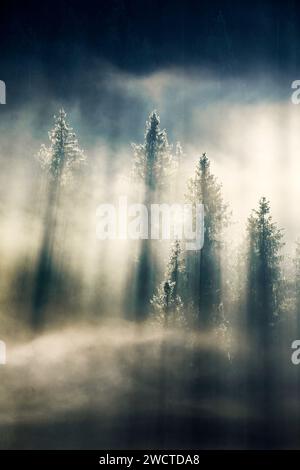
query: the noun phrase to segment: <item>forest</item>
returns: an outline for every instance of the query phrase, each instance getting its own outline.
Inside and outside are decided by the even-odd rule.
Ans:
[[[96,446],[125,447],[257,448],[297,447],[300,428],[300,409],[297,397],[299,370],[292,363],[292,342],[300,337],[300,240],[295,240],[292,252],[286,251],[284,227],[278,226],[272,215],[272,203],[262,194],[257,194],[257,205],[251,211],[237,243],[232,233],[236,224],[230,203],[224,199],[222,183],[214,172],[214,156],[200,148],[192,172],[187,171],[185,148],[178,142],[170,143],[157,111],[151,112],[146,121],[144,137],[140,143],[128,144],[131,154],[120,166],[111,168],[84,151],[65,111],[61,108],[55,117],[48,139],[32,156],[33,180],[22,208],[22,220],[5,236],[10,239],[11,249],[3,252],[1,271],[1,339],[7,338],[8,364],[2,371],[4,387],[1,392],[2,425],[10,432],[1,433],[1,446],[33,446],[65,447],[79,445],[84,448]],[[148,207],[156,203],[177,203],[204,204],[204,244],[201,250],[187,251],[182,240],[96,240],[96,210],[98,204],[117,201],[120,195]],[[67,416],[79,427],[70,431]],[[78,432],[82,425],[86,433]]]

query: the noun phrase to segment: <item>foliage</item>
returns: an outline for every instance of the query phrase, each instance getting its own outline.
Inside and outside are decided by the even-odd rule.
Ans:
[[[75,134],[67,121],[67,116],[64,110],[62,108],[59,112],[58,116],[54,116],[55,122],[54,127],[49,133],[50,146],[42,145],[37,157],[42,167],[52,180],[63,185],[65,185],[71,181],[76,173],[78,172],[86,160],[84,153],[80,148]]]

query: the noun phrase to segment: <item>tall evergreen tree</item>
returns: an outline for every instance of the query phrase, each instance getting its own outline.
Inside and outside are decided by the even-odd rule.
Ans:
[[[134,152],[133,174],[136,179],[144,184],[146,196],[145,197],[145,202],[152,203],[155,192],[168,184],[168,178],[172,169],[173,161],[172,152],[171,154],[172,147],[168,142],[167,134],[165,129],[161,130],[160,125],[160,118],[156,111],[153,111],[149,116],[147,123],[146,121],[145,139],[143,144],[132,144]]]
[[[281,272],[280,265],[282,257],[280,252],[283,245],[282,239],[283,235],[282,232],[273,221],[270,212],[270,204],[265,197],[260,199],[258,209],[253,211],[248,220],[247,232],[248,242],[248,248],[247,261],[248,267],[247,290],[247,304],[248,324],[251,332],[257,335],[264,334],[268,328],[276,322],[280,311],[281,279]]]
[[[61,244],[63,236],[57,234],[58,226],[58,209],[60,205],[61,189],[70,186],[75,180],[86,159],[85,155],[80,148],[75,134],[67,121],[67,116],[64,110],[60,109],[58,116],[54,117],[54,127],[49,133],[50,146],[42,145],[37,157],[46,176],[46,205],[43,236],[38,262],[33,303],[33,322],[36,327],[42,323],[42,310],[49,300],[57,290],[57,286],[61,282],[54,282],[57,280],[58,270],[55,266],[55,240],[59,239]],[[60,265],[62,263],[60,255]]]
[[[249,218],[247,227],[248,251],[246,255],[247,269],[246,309],[247,319],[247,331],[251,346],[255,354],[249,356],[246,371],[246,388],[250,406],[254,406],[259,410],[266,437],[270,433],[274,416],[278,410],[278,404],[275,399],[277,391],[278,370],[275,366],[276,360],[276,340],[278,328],[274,328],[281,312],[282,279],[281,270],[281,249],[283,245],[282,240],[283,236],[282,232],[273,221],[270,212],[270,203],[263,196],[259,202],[258,209],[254,210]]]
[[[49,177],[50,181],[54,182],[58,185],[65,185],[71,182],[75,175],[79,171],[86,159],[83,151],[79,146],[77,138],[75,134],[67,121],[67,116],[64,110],[60,109],[58,116],[54,117],[55,122],[54,127],[49,133],[50,146],[42,145],[37,157],[43,169]]]
[[[157,201],[161,191],[168,186],[169,180],[173,165],[173,158],[171,152],[171,147],[168,142],[167,134],[165,130],[161,130],[159,117],[156,111],[152,111],[146,124],[145,139],[143,144],[132,144],[134,152],[133,173],[135,180],[142,184],[144,193],[143,202],[150,212],[150,206]],[[136,282],[135,305],[136,315],[141,318],[148,314],[149,305],[149,301],[153,293],[158,269],[157,264],[157,251],[150,240],[141,240],[140,252],[136,275]],[[148,233],[151,233],[151,222],[149,220]]]
[[[199,323],[204,327],[210,326],[218,316],[219,308],[222,300],[221,289],[221,260],[222,232],[228,222],[227,206],[224,204],[220,185],[215,176],[211,173],[210,162],[205,152],[200,158],[196,168],[195,176],[191,178],[188,184],[187,201],[193,204],[203,204],[204,208],[204,244],[202,249],[198,253],[190,252],[188,255],[188,274],[190,281],[192,297],[198,312]]]

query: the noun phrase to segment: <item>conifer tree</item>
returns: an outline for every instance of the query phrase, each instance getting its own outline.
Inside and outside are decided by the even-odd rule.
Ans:
[[[150,206],[157,201],[162,190],[167,188],[170,181],[169,178],[173,170],[173,158],[171,152],[172,147],[169,145],[166,131],[160,129],[160,119],[156,111],[152,111],[146,124],[145,138],[143,144],[132,144],[134,152],[133,173],[134,179],[138,182],[142,184],[144,192],[143,202],[150,213]],[[149,305],[149,301],[153,293],[158,269],[157,251],[150,240],[142,240],[141,243],[139,259],[136,274],[136,291],[135,296],[136,300],[135,305],[136,315],[141,318],[148,314]],[[151,222],[149,220],[148,233],[151,233]]]
[[[37,157],[42,167],[51,180],[49,181],[53,181],[58,185],[65,185],[71,181],[82,166],[86,159],[84,152],[80,149],[77,138],[67,121],[67,116],[64,110],[62,108],[59,112],[58,116],[54,116],[54,127],[49,133],[50,146],[42,145]]]
[[[220,185],[215,176],[211,173],[210,162],[205,152],[200,158],[196,168],[195,176],[191,178],[188,184],[187,201],[193,204],[203,204],[204,210],[204,245],[200,252],[192,252],[188,254],[188,274],[191,287],[191,293],[198,315],[200,325],[206,327],[212,324],[214,320],[218,317],[219,307],[222,301],[221,288],[221,260],[222,232],[228,222],[227,206],[224,204]]]
[[[276,404],[274,400],[278,378],[274,358],[276,334],[279,330],[274,328],[278,321],[281,311],[282,280],[281,269],[281,251],[283,244],[282,240],[283,236],[282,232],[273,221],[270,212],[270,204],[264,196],[259,201],[258,209],[254,210],[249,218],[247,227],[248,251],[246,255],[247,269],[246,311],[247,317],[247,330],[248,338],[255,354],[249,357],[246,376],[249,404],[259,409],[262,417],[266,435],[270,432],[270,424],[276,410]],[[253,383],[260,383],[261,385],[258,389],[253,388]]]
[[[282,258],[280,251],[283,245],[282,239],[283,235],[282,232],[273,221],[270,212],[270,203],[263,196],[259,202],[258,210],[254,210],[248,220],[247,232],[248,242],[248,249],[247,262],[248,266],[247,289],[247,305],[248,323],[250,331],[256,335],[264,334],[269,327],[273,325],[276,321],[280,312],[281,280],[281,272],[280,265]]]
[[[184,314],[182,299],[178,293],[180,286],[184,281],[184,277],[185,271],[180,242],[177,239],[172,245],[170,257],[168,261],[166,270],[163,282],[160,285],[150,301],[154,311],[156,320],[164,326],[182,326],[186,325],[186,318]]]
[[[153,193],[165,186],[168,182],[168,177],[172,169],[173,159],[171,152],[172,147],[168,142],[167,134],[165,129],[161,130],[160,127],[160,118],[156,111],[153,111],[149,116],[147,123],[146,121],[145,139],[143,144],[132,144],[134,152],[133,175],[136,180],[144,183],[146,194],[146,202],[153,202],[152,199],[154,195]]]
[[[80,148],[75,134],[67,121],[67,116],[64,110],[60,109],[58,116],[54,117],[54,127],[49,133],[50,146],[42,145],[37,157],[46,176],[46,186],[47,190],[43,237],[38,262],[33,303],[33,322],[36,327],[42,323],[42,310],[50,298],[50,293],[52,293],[51,297],[54,297],[53,293],[57,291],[57,286],[62,284],[58,278],[58,271],[54,255],[57,248],[57,242],[59,239],[61,254],[63,239],[62,234],[57,234],[59,225],[58,216],[58,208],[60,207],[61,189],[72,186],[86,159],[84,153]],[[64,226],[66,225],[65,215],[62,217]],[[62,256],[60,256],[60,264],[62,267]]]

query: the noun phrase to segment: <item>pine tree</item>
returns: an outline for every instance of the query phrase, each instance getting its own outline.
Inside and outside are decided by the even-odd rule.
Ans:
[[[133,175],[136,180],[144,183],[146,192],[146,200],[150,201],[152,193],[166,186],[174,161],[171,153],[172,147],[168,142],[167,134],[165,129],[163,130],[160,129],[160,118],[156,111],[154,111],[149,115],[149,119],[146,123],[145,139],[143,144],[132,144],[134,154]]]
[[[160,129],[160,120],[156,111],[152,111],[146,124],[145,139],[143,144],[132,144],[134,152],[133,173],[134,179],[143,185],[144,197],[143,202],[150,212],[150,206],[157,201],[160,191],[167,188],[170,181],[169,178],[173,170],[173,158],[171,154],[172,147],[169,145],[166,131]],[[137,317],[142,318],[148,314],[149,304],[156,282],[156,277],[158,269],[158,256],[157,251],[150,240],[142,240],[136,275],[136,291],[135,295],[136,301],[135,308]],[[151,233],[150,220],[147,233]]]
[[[33,322],[36,327],[42,324],[42,311],[50,299],[54,297],[53,293],[58,291],[58,286],[62,286],[62,281],[59,273],[62,269],[62,258],[64,237],[59,232],[59,226],[64,233],[66,231],[67,219],[66,214],[60,214],[62,220],[58,220],[60,211],[56,210],[61,206],[60,201],[62,196],[61,191],[62,188],[71,187],[76,178],[79,174],[80,170],[86,159],[84,153],[80,148],[75,134],[67,121],[67,117],[65,111],[61,109],[58,115],[54,117],[55,121],[54,127],[49,133],[50,146],[42,145],[37,157],[46,176],[47,190],[43,237],[38,262],[36,277],[35,290],[33,298]],[[56,251],[60,251],[59,262],[55,257]],[[65,200],[63,206],[67,205]],[[61,244],[58,248],[58,242]]]
[[[220,185],[210,169],[210,162],[205,152],[199,160],[194,177],[190,179],[188,184],[187,201],[193,204],[203,204],[204,208],[204,244],[202,250],[198,253],[192,252],[188,254],[188,275],[190,279],[192,288],[191,294],[198,311],[198,315],[200,324],[205,327],[210,326],[218,316],[219,308],[222,300],[221,289],[221,260],[222,232],[228,222],[227,206],[224,204]]]
[[[256,406],[263,420],[264,431],[267,436],[270,431],[270,424],[278,407],[274,400],[278,378],[278,369],[275,365],[276,361],[274,357],[278,329],[274,328],[278,321],[281,311],[282,280],[281,269],[281,250],[283,245],[282,238],[282,232],[273,221],[270,212],[270,203],[262,196],[257,210],[253,210],[248,220],[247,232],[248,244],[248,251],[246,255],[247,269],[246,311],[247,317],[247,331],[252,349],[255,353],[249,357],[246,370],[246,386],[249,394],[248,398],[250,406]],[[252,387],[255,383],[259,384],[258,388]]]
[[[37,157],[42,167],[51,179],[63,185],[67,184],[72,179],[74,175],[80,168],[86,159],[84,153],[80,148],[75,134],[67,121],[67,116],[64,110],[62,108],[59,112],[58,116],[54,116],[55,122],[54,127],[49,133],[50,146],[42,145]]]
[[[171,252],[163,282],[160,285],[150,301],[154,311],[156,321],[165,326],[186,326],[187,322],[185,315],[184,316],[183,304],[182,300],[178,292],[180,285],[184,282],[183,278],[184,278],[185,271],[180,243],[177,239],[171,248]]]
[[[280,252],[283,245],[282,239],[283,235],[282,232],[273,221],[270,212],[270,204],[265,197],[260,199],[258,210],[254,210],[248,220],[247,232],[248,242],[248,251],[247,258],[248,270],[247,285],[248,297],[247,301],[248,319],[248,324],[251,332],[258,335],[265,333],[267,329],[275,323],[280,312],[281,280],[281,272],[280,265],[282,258]]]

